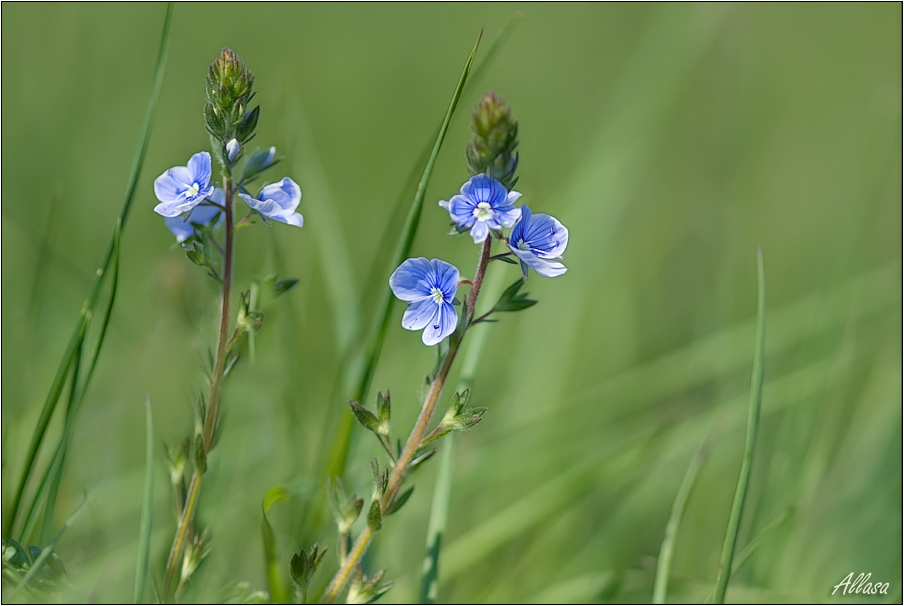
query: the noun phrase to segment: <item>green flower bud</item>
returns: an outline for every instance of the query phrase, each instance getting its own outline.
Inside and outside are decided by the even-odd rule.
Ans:
[[[487,92],[475,108],[471,129],[474,135],[466,150],[466,157],[471,175],[486,174],[500,182],[510,191],[517,181],[516,171],[518,163],[518,155],[515,149],[518,143],[518,127],[503,99],[492,92]]]
[[[207,127],[212,136],[223,144],[235,137],[242,145],[250,139],[257,121],[258,108],[249,110],[248,106],[253,96],[254,75],[247,70],[243,62],[230,49],[224,49],[210,67],[207,77],[206,93],[207,103],[204,111]]]

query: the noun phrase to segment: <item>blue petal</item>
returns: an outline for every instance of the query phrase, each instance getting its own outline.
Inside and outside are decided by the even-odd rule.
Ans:
[[[532,268],[540,274],[546,277],[555,277],[565,273],[567,269],[563,264],[557,261],[541,258],[529,250],[521,250],[510,247],[513,253],[525,264]]]
[[[515,224],[509,237],[509,242],[516,247],[525,239],[525,233],[526,227],[531,223],[531,211],[527,204],[521,206],[521,219]]]
[[[441,306],[438,306],[438,312],[427,326],[422,336],[422,340],[426,345],[431,346],[437,344],[456,330],[458,320],[457,313],[454,306],[449,303],[444,302]]]
[[[163,202],[154,207],[154,211],[165,217],[174,217],[190,210],[199,204],[202,200],[201,198],[189,199],[182,194],[173,201]]]
[[[271,215],[270,218],[274,220],[298,227],[300,228],[303,227],[303,218],[301,214],[297,213],[290,213],[292,214],[280,215]]]
[[[458,287],[459,275],[459,270],[454,266],[449,263],[439,259],[432,259],[431,265],[434,276],[434,286],[438,287],[443,293],[445,302],[450,303],[454,298]]]
[[[553,258],[562,256],[568,244],[568,230],[557,219],[545,214],[535,214],[525,231],[524,238],[540,257]]]
[[[487,202],[494,208],[504,203],[507,196],[507,190],[501,183],[490,177],[484,174],[480,174],[473,177],[461,187],[461,194],[468,198],[474,206],[482,202]]]
[[[194,235],[194,224],[205,225],[211,222],[215,216],[220,215],[219,224],[223,221],[224,217],[219,208],[208,205],[198,205],[186,216],[166,217],[165,222],[167,226],[176,238],[179,243]],[[215,191],[222,193],[219,189]]]
[[[489,233],[489,228],[486,222],[482,221],[476,221],[470,231],[472,238],[475,243],[481,243],[485,240]]]
[[[431,298],[426,298],[410,303],[403,316],[402,323],[403,328],[410,330],[419,330],[423,329],[432,322],[436,323],[433,317],[439,315],[440,306],[435,303]]]
[[[431,263],[424,257],[406,260],[394,271],[389,280],[390,287],[397,298],[406,301],[416,301],[430,296],[431,283],[430,278],[433,273]]]
[[[458,226],[462,228],[469,228],[476,220],[473,213],[476,206],[471,200],[464,196],[460,195],[455,195],[448,203],[448,208],[452,221]]]
[[[162,202],[173,202],[191,186],[191,176],[187,168],[183,167],[174,167],[161,174],[154,182],[154,188],[156,197]]]
[[[496,212],[493,219],[500,227],[507,228],[512,227],[520,218],[522,213],[521,208],[512,206],[502,206]]]
[[[188,161],[187,168],[191,176],[190,184],[196,182],[201,184],[201,190],[205,189],[209,183],[211,178],[211,158],[209,152],[203,151],[193,155]]]
[[[263,188],[259,194],[258,199],[264,201],[273,201],[282,211],[293,212],[298,206],[301,199],[301,191],[298,185],[291,179],[287,177],[278,183],[268,185]]]

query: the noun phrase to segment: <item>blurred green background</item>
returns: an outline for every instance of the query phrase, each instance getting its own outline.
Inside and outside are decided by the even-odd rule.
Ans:
[[[269,272],[300,279],[299,287],[269,307],[254,360],[241,366],[226,389],[224,430],[202,493],[201,520],[212,528],[213,551],[185,598],[217,600],[222,587],[237,580],[266,588],[259,526],[262,496],[272,485],[287,484],[299,497],[272,510],[283,561],[315,539],[334,548],[335,534],[326,523],[310,536],[300,536],[298,520],[320,488],[310,484],[345,400],[335,387],[350,333],[371,319],[374,289],[383,288],[389,272],[372,268],[394,245],[394,210],[440,122],[471,46],[481,28],[486,32],[479,59],[517,10],[524,15],[498,56],[466,88],[431,182],[413,255],[445,258],[470,276],[478,252],[468,238],[445,238],[449,214],[435,206],[464,182],[469,111],[486,89],[503,95],[521,124],[521,200],[569,226],[568,274],[552,280],[532,275],[528,289],[541,304],[492,325],[475,379],[473,403],[490,408],[481,426],[458,441],[451,516],[441,566],[441,602],[649,602],[656,559],[675,494],[693,454],[708,434],[711,444],[677,536],[669,601],[701,601],[713,586],[742,450],[753,347],[756,245],[762,245],[766,266],[767,352],[762,421],[739,548],[779,516],[787,516],[731,580],[729,601],[902,601],[901,5],[373,4],[232,4],[176,5],[166,77],[134,208],[123,238],[120,288],[106,344],[73,437],[57,510],[60,524],[90,490],[91,502],[57,546],[72,585],[62,599],[117,602],[131,596],[143,477],[145,395],[152,401],[158,453],[191,432],[193,400],[204,386],[201,364],[217,314],[215,285],[182,256],[154,208],[153,178],[208,145],[201,114],[205,71],[222,47],[234,48],[255,74],[261,115],[256,144],[276,146],[287,159],[269,178],[289,175],[302,186],[304,229],[256,226],[238,233],[237,288]],[[165,4],[2,4],[2,485],[5,516],[41,405],[119,212],[151,85]],[[384,601],[415,601],[436,463],[419,472],[410,504],[384,526],[367,563],[398,582]],[[398,305],[372,389],[392,389],[397,431],[404,435],[417,412],[417,385],[434,361],[417,334],[401,329]],[[152,570],[159,577],[173,532],[173,507],[162,459],[158,464]],[[357,428],[346,485],[367,495],[375,440]],[[833,587],[852,571],[890,584],[888,596],[831,596]],[[495,286],[504,287],[518,272],[503,265]]]

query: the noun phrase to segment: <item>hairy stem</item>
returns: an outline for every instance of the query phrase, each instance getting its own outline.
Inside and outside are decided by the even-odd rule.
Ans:
[[[231,177],[227,175],[224,179],[224,188],[226,199],[224,212],[225,218],[224,257],[222,277],[222,291],[221,310],[216,355],[211,379],[207,410],[205,415],[202,439],[203,455],[205,459],[211,450],[217,427],[220,399],[219,395],[225,364],[230,313],[230,303],[234,228],[233,221],[233,185]],[[195,465],[184,507],[181,514],[167,564],[162,597],[164,603],[168,599],[178,564],[199,498],[201,481],[206,465],[201,466]]]
[[[390,476],[380,504],[381,515],[390,509],[398,494],[404,480],[407,469],[421,445],[442,390],[470,323],[474,315],[474,310],[490,257],[491,240],[488,236],[483,245],[478,266],[466,304],[465,316],[461,322],[459,332],[451,337],[448,351],[436,376],[432,382],[416,422]],[[331,604],[336,600],[355,567],[359,563],[376,532],[368,525],[361,532],[348,555],[343,560],[339,570],[334,576],[321,599],[322,604]]]

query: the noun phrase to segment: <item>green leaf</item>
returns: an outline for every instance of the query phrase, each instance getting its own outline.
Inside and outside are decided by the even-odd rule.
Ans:
[[[138,604],[143,603],[143,597],[148,571],[148,564],[150,556],[153,509],[154,477],[154,440],[153,423],[150,399],[148,396],[145,401],[146,423],[146,457],[144,495],[140,517],[138,545],[138,553],[136,565],[135,581],[133,597],[133,603]]]
[[[403,507],[413,493],[414,487],[413,485],[406,490],[398,495],[393,501],[387,510],[385,516],[392,515]]]
[[[84,394],[92,377],[97,358],[101,350],[115,299],[115,286],[118,273],[119,251],[119,241],[131,207],[150,137],[151,128],[162,88],[169,43],[169,34],[173,7],[170,2],[167,7],[154,74],[152,90],[131,171],[124,200],[105,259],[98,270],[87,299],[83,305],[68,345],[63,355],[32,436],[22,473],[3,527],[3,536],[13,536],[15,522],[19,513],[25,487],[32,475],[37,454],[43,442],[49,422],[55,411],[77,352],[82,347],[91,317],[97,315],[96,308],[100,294],[108,276],[112,273],[111,292],[109,301],[102,315],[101,326],[93,351],[89,357],[90,363],[77,390],[72,392],[67,413],[66,430],[71,427]],[[61,454],[53,473],[49,467],[44,478],[61,473],[63,456],[68,445],[68,440],[61,440],[58,450]],[[29,508],[34,512],[40,504],[41,494],[40,489]]]
[[[353,414],[360,424],[367,429],[379,435],[379,430],[380,422],[375,415],[366,409],[357,402],[353,400],[349,400],[349,405]]]
[[[762,251],[758,246],[757,253],[757,324],[748,413],[747,431],[745,441],[744,451],[735,494],[731,510],[722,552],[713,601],[718,604],[724,604],[728,581],[732,570],[732,561],[747,493],[761,407],[765,352],[765,282]]]
[[[472,48],[462,71],[422,174],[391,261],[385,272],[386,276],[409,256],[419,223],[427,187],[433,174],[435,164],[446,135],[448,128],[469,75],[480,41],[480,35]],[[390,322],[394,298],[390,290],[383,287],[381,291],[377,306],[379,321],[374,334],[368,339],[362,338],[358,340],[366,345],[362,353],[363,364],[352,369],[353,377],[351,384],[356,385],[351,398],[360,401],[369,388],[372,380]],[[341,421],[331,441],[331,447],[324,473],[325,477],[341,476],[346,465],[350,443],[351,425],[349,421]]]
[[[380,509],[380,500],[373,500],[370,507],[367,518],[368,527],[374,531],[380,530],[382,526],[382,515]]]
[[[290,497],[282,486],[275,486],[267,491],[262,502],[262,515],[261,528],[268,589],[273,603],[287,603],[289,597],[282,575],[282,569],[277,558],[277,549],[275,535],[268,518],[268,514],[273,505],[282,500],[286,500]]]

